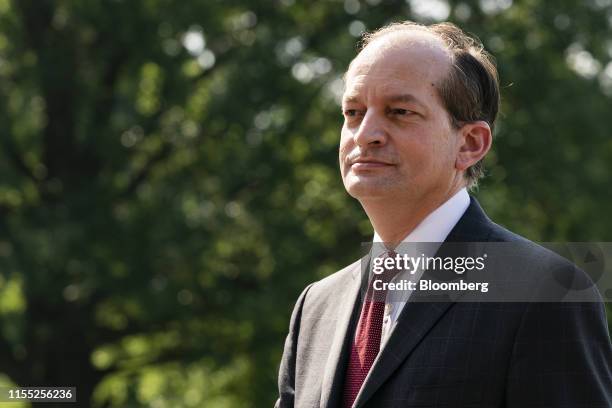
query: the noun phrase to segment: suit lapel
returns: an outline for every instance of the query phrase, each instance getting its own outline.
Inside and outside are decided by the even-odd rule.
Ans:
[[[362,407],[412,352],[415,348],[455,302],[451,301],[415,301],[419,293],[414,291],[412,301],[406,303],[390,336],[382,351],[378,355],[355,401],[354,407]],[[470,197],[470,205],[464,214],[448,236],[445,242],[487,242],[492,223],[474,198]]]
[[[361,261],[357,262],[351,274],[351,280],[348,287],[342,292],[340,300],[338,304],[338,325],[336,329],[326,364],[322,381],[322,385],[320,403],[320,408],[334,407],[339,406],[342,398],[344,374],[346,363],[348,356],[348,347],[352,338],[356,321],[359,316],[361,277],[361,267],[369,263],[369,258],[365,258]]]

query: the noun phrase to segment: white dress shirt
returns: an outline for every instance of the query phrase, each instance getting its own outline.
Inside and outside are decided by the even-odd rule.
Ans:
[[[465,187],[423,219],[420,224],[402,240],[402,243],[442,243],[466,211],[470,203],[470,199]],[[381,338],[381,350],[389,337],[404,306],[411,295],[411,291],[404,290],[394,293],[388,293],[385,308]],[[407,271],[399,274],[391,281],[393,282],[405,279],[417,282],[424,271],[420,270],[412,274]],[[374,244],[371,255],[372,260],[386,250],[381,244],[382,240],[376,231],[373,240]],[[412,254],[408,253],[414,250],[414,245],[407,245],[404,249],[400,243],[395,249],[395,253],[418,257],[422,252]],[[426,253],[425,256],[434,256],[438,248],[427,245],[427,251],[435,253]]]

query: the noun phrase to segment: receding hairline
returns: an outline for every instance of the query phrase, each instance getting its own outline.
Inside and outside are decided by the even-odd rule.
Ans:
[[[413,26],[409,26],[393,31],[382,33],[378,36],[364,37],[360,49],[358,53],[349,64],[346,71],[343,76],[345,82],[355,62],[365,53],[372,52],[373,46],[377,52],[384,52],[393,49],[407,49],[412,46],[424,46],[435,52],[440,51],[438,55],[447,61],[447,67],[450,71],[453,61],[453,55],[448,45],[440,35],[430,30],[426,26],[417,25]]]
[[[448,46],[442,37],[437,33],[425,26],[416,25],[412,26],[408,26],[385,32],[375,33],[369,36],[365,36],[361,43],[360,53],[370,47],[385,40],[392,46],[413,43],[417,42],[422,43],[428,42],[433,45],[437,43],[444,52],[450,56],[451,54]],[[406,40],[407,35],[411,37],[407,42]],[[433,42],[429,42],[428,40],[433,40]]]

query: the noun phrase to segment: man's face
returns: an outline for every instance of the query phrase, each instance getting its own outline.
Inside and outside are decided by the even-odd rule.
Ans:
[[[361,201],[376,199],[400,199],[418,202],[429,197],[443,195],[451,191],[458,175],[455,165],[458,143],[457,131],[452,128],[449,117],[437,92],[437,87],[450,69],[450,59],[444,46],[438,38],[428,33],[410,32],[389,35],[370,44],[358,55],[349,68],[346,77],[346,87],[343,99],[344,124],[342,129],[339,153],[340,166],[344,185],[349,194]]]

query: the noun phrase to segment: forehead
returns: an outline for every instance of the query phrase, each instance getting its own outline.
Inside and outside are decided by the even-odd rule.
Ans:
[[[361,92],[363,88],[375,87],[377,92],[395,92],[407,87],[412,91],[419,90],[434,89],[450,70],[451,56],[442,40],[433,34],[427,32],[410,30],[408,31],[388,34],[375,40],[363,49],[350,65],[346,75],[346,89],[345,96]]]

